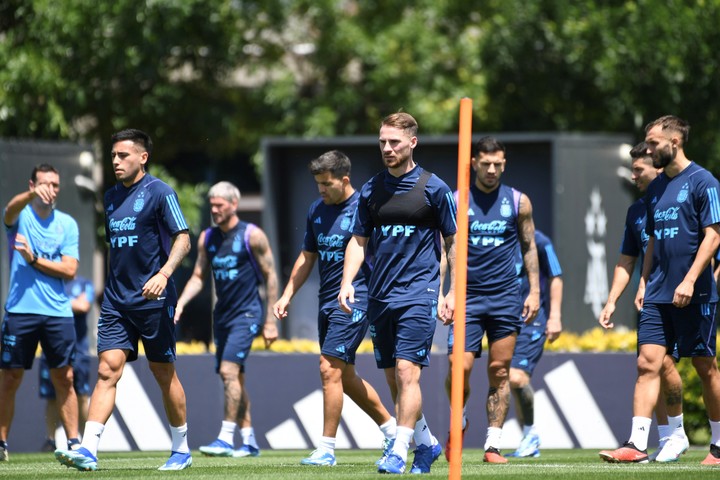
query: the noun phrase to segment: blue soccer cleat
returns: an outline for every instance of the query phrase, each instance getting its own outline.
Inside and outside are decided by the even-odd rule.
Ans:
[[[382,446],[382,454],[381,458],[376,461],[374,465],[378,466],[385,460],[392,450],[394,443],[394,439],[384,438]]]
[[[236,458],[249,457],[256,457],[260,455],[260,452],[259,448],[251,446],[252,445],[243,444],[241,447],[233,452],[232,456]]]
[[[301,465],[324,466],[336,466],[336,460],[335,456],[331,453],[317,449],[316,448],[308,457],[303,459],[300,463]]]
[[[403,474],[405,471],[406,463],[400,456],[396,454],[391,452],[385,458],[378,466],[378,473]]]
[[[535,433],[531,433],[523,437],[519,446],[516,451],[506,455],[506,457],[526,458],[527,457],[540,457],[539,445],[540,447],[540,440],[539,436]]]
[[[89,451],[85,447],[81,447],[76,450],[65,450],[59,449],[54,452],[56,459],[63,465],[74,468],[81,471],[95,471],[97,468],[97,458]]]
[[[414,458],[410,473],[415,474],[426,473],[430,473],[431,466],[438,458],[442,454],[442,449],[439,443],[434,444],[433,446],[421,445],[414,450]]]
[[[183,453],[172,451],[170,457],[164,465],[158,468],[158,470],[163,471],[176,471],[183,470],[189,468],[192,464],[192,457],[190,453]]]
[[[207,456],[211,456],[226,457],[233,456],[233,446],[225,441],[217,439],[208,445],[199,447],[199,451],[203,454]]]

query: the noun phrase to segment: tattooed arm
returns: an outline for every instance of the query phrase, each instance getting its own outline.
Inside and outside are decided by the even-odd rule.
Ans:
[[[535,240],[535,231],[534,222],[532,216],[532,206],[529,197],[522,193],[519,204],[518,221],[519,238],[524,265],[527,273],[529,285],[529,294],[524,303],[523,310],[523,315],[526,324],[531,322],[538,313],[540,302],[539,273],[539,265]]]
[[[268,348],[278,337],[277,321],[273,313],[272,306],[278,301],[278,282],[275,270],[274,259],[266,234],[259,228],[255,228],[251,231],[249,242],[252,254],[256,260],[265,281],[266,295],[266,318],[263,330],[263,335],[265,342],[265,347]]]

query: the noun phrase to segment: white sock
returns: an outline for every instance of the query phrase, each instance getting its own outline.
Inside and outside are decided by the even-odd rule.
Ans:
[[[334,437],[330,437],[322,436],[319,443],[318,448],[321,451],[329,453],[334,455],[334,451],[336,440]]]
[[[218,435],[218,439],[228,443],[231,447],[234,446],[234,439],[235,431],[237,426],[235,422],[227,421],[222,421],[221,429]]]
[[[523,437],[525,437],[531,434],[533,434],[535,433],[535,429],[534,425],[524,425],[523,428]]]
[[[668,423],[669,435],[673,435],[677,437],[684,438],[687,436],[684,430],[683,413],[678,416],[672,417],[668,415]]]
[[[407,461],[408,450],[410,441],[413,436],[414,430],[410,428],[406,427],[398,426],[397,429],[395,441],[393,447],[392,452],[401,457],[403,461]]]
[[[637,449],[643,451],[647,449],[648,438],[651,425],[652,422],[650,418],[636,416],[632,418],[632,424],[631,433],[629,441],[633,443]]]
[[[186,423],[184,425],[177,427],[170,426],[172,442],[172,451],[180,453],[189,453],[189,449],[187,439],[187,434],[188,428]]]
[[[487,432],[484,448],[486,450],[491,447],[498,449],[500,444],[502,429],[497,427],[488,427]]]
[[[671,430],[669,425],[662,425],[658,424],[657,427],[659,439],[662,441],[664,439],[670,436],[672,431]]]
[[[394,439],[396,435],[397,425],[396,419],[392,416],[388,421],[379,426],[379,428],[383,434],[387,439]]]
[[[711,429],[711,441],[710,443],[717,446],[720,446],[720,422],[716,421],[709,421],[709,422]]]
[[[254,448],[259,448],[254,434],[254,427],[245,427],[240,430],[242,440],[242,444],[250,446]]]
[[[97,457],[98,446],[105,427],[105,425],[101,423],[92,421],[86,421],[84,431],[82,443],[82,447],[86,449],[96,457]]]
[[[414,440],[416,445],[418,446],[422,445],[431,446],[433,445],[433,437],[428,426],[423,414],[421,417],[416,423],[414,431]]]

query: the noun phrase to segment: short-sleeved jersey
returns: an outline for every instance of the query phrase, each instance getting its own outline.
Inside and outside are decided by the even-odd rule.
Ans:
[[[47,219],[38,217],[31,205],[27,205],[21,211],[14,225],[6,226],[7,230],[10,259],[10,283],[5,308],[7,312],[19,314],[33,314],[60,317],[72,317],[72,311],[69,299],[65,292],[65,283],[63,279],[47,275],[26,262],[20,254],[14,250],[15,238],[17,234],[23,235],[27,240],[29,246],[37,257],[59,263],[65,255],[79,260],[79,231],[76,221],[70,216],[58,210],[53,210]]]
[[[259,292],[259,286],[264,279],[250,247],[250,233],[258,226],[240,220],[237,225],[227,232],[223,232],[219,227],[212,227],[205,231],[205,247],[213,275],[217,300],[214,310],[214,320],[216,325],[224,325],[243,314],[249,312],[262,311],[262,303]]]
[[[91,306],[95,298],[95,290],[91,281],[83,277],[79,276],[65,284],[65,292],[71,300],[76,298],[84,293]],[[83,346],[84,351],[87,351],[88,343],[87,335],[88,331],[87,318],[87,313],[74,313],[76,340],[77,349]]]
[[[352,231],[354,235],[369,238],[374,248],[374,259],[368,285],[370,299],[385,302],[437,297],[439,288],[440,233],[444,238],[457,232],[455,200],[449,187],[435,174],[430,175],[421,194],[423,203],[420,207],[429,207],[432,218],[406,223],[396,219],[388,222],[382,218],[374,221],[373,213],[383,206],[372,204],[376,193],[389,194],[401,205],[404,196],[411,195],[424,170],[417,165],[413,170],[399,177],[395,177],[386,170],[374,176],[361,189],[356,221]],[[419,206],[408,204],[408,209]],[[431,226],[427,220],[433,220]]]
[[[639,258],[641,266],[648,243],[649,237],[645,231],[647,215],[647,206],[646,201],[647,197],[643,197],[632,204],[627,210],[623,239],[621,245],[620,253],[627,256]]]
[[[149,279],[156,275],[167,261],[173,236],[188,229],[178,201],[178,197],[171,187],[150,174],[145,174],[142,179],[128,188],[120,182],[107,191],[104,198],[106,240],[109,244],[109,269],[104,294],[103,303],[118,310],[140,310],[161,308],[165,305],[176,305],[177,295],[173,278],[169,278],[165,293],[156,300],[148,300],[142,296],[142,288]]]
[[[318,295],[320,309],[329,306],[336,307],[343,271],[345,249],[352,235],[353,224],[355,219],[357,203],[361,194],[356,190],[351,197],[338,205],[327,205],[320,199],[316,200],[309,209],[306,222],[306,229],[302,249],[318,255],[318,269],[320,277],[320,286]],[[368,263],[364,262],[353,282],[355,290],[355,302],[352,307],[361,310],[367,310],[367,286],[366,279],[370,273]]]
[[[551,240],[542,232],[536,229],[535,232],[535,240],[538,254],[541,308],[549,315],[550,310],[550,301],[549,280],[562,275],[562,270]],[[529,295],[529,283],[526,271],[523,267],[522,255],[519,258],[519,266],[521,270],[521,298],[524,300]]]
[[[654,238],[652,270],[649,277],[644,299],[645,303],[672,303],[674,292],[689,270],[696,256],[700,244],[704,237],[703,229],[711,225],[720,223],[720,202],[718,195],[720,184],[708,171],[693,162],[672,179],[662,172],[649,186],[647,191],[648,207],[646,231],[649,236]],[[717,302],[718,297],[711,265],[708,265],[695,282],[694,293],[690,303],[702,303]]]
[[[467,290],[468,294],[492,294],[505,291],[517,281],[518,271],[516,267],[516,260],[520,255],[520,247],[517,222],[520,192],[502,184],[490,193],[483,192],[473,184],[470,188],[468,215],[469,232],[468,237],[468,259]]]

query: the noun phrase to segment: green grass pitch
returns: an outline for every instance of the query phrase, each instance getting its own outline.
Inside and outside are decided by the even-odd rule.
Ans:
[[[61,466],[50,453],[11,453],[10,462],[0,462],[0,477],[14,480],[79,478],[88,479],[130,479],[166,477],[196,479],[241,479],[304,480],[327,479],[377,479],[378,475],[374,463],[380,452],[365,450],[337,450],[338,465],[334,467],[309,467],[298,464],[309,451],[276,451],[264,450],[259,458],[212,458],[193,452],[193,467],[181,472],[163,472],[155,470],[166,460],[167,452],[100,453],[99,470],[92,472],[81,472]],[[707,467],[699,465],[707,453],[707,449],[692,449],[674,464],[606,464],[598,456],[598,450],[542,450],[542,457],[530,459],[511,459],[507,465],[489,465],[482,462],[482,450],[466,450],[463,454],[462,478],[466,479],[483,478],[514,479],[611,479],[615,480],[634,479],[663,480],[720,478],[720,467]],[[433,466],[431,474],[423,475],[424,479],[447,479],[449,464],[441,457]]]

